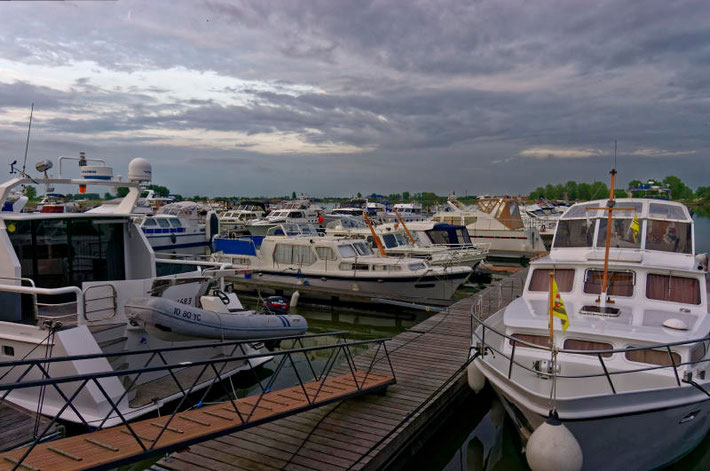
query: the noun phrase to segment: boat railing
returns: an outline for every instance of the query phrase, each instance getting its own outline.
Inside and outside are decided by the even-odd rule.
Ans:
[[[137,443],[141,451],[130,459],[134,461],[187,446],[188,442],[173,443],[159,440],[166,431],[176,431],[171,426],[177,417],[185,418],[184,412],[210,404],[203,401],[217,394],[223,397],[223,409],[232,414],[234,425],[223,429],[216,436],[233,432],[265,421],[256,413],[260,407],[270,409],[269,393],[282,388],[298,386],[304,400],[299,406],[273,414],[271,420],[395,384],[396,379],[385,338],[366,340],[349,340],[345,331],[222,342],[217,343],[59,357],[46,357],[0,362],[0,394],[0,405],[13,393],[34,387],[38,395],[38,410],[42,410],[41,398],[52,392],[57,410],[49,424],[36,434],[34,440],[13,463],[18,470],[24,461],[63,415],[74,414],[76,420],[90,430],[102,429],[110,419]],[[151,422],[158,436],[147,441],[126,417],[125,403],[141,376],[156,374],[169,379],[179,393],[176,405],[163,408],[162,420]],[[276,362],[272,374],[266,379],[250,367],[257,390],[246,402],[225,382],[234,366],[264,359]],[[99,360],[115,361],[116,357],[138,356],[142,366],[62,375],[61,364]],[[75,403],[80,393],[92,388],[101,401],[106,401],[108,411],[100,417],[84,417]],[[224,355],[194,361],[170,363],[170,354],[183,353],[206,348],[223,348]],[[331,399],[330,382],[337,376],[351,382],[337,398]],[[283,348],[251,354],[247,347],[277,341]],[[118,379],[124,386],[124,391],[108,392],[110,379]],[[373,386],[373,377],[390,374],[388,382]],[[7,379],[10,371],[18,372],[11,380]],[[205,412],[219,417],[217,412]],[[190,369],[192,374],[183,374]]]
[[[471,329],[472,335],[471,354],[479,355],[484,358],[491,353],[495,356],[503,358],[508,362],[507,377],[511,379],[514,368],[518,368],[542,377],[552,377],[575,380],[605,377],[612,393],[618,394],[612,377],[623,375],[660,370],[672,370],[678,388],[687,383],[700,389],[710,397],[710,393],[694,382],[692,373],[688,367],[682,375],[681,368],[710,362],[707,352],[710,335],[698,338],[650,345],[611,349],[569,349],[537,344],[502,332],[485,321],[492,314],[493,304],[490,297],[479,296],[471,307]],[[553,359],[553,348],[555,355],[566,355],[594,357],[598,360],[600,369],[599,373],[581,374],[562,374],[560,369],[550,361],[548,368],[540,368],[540,363],[536,362],[531,365],[525,365],[515,359],[517,346],[547,352]],[[616,354],[625,354],[636,351],[667,352],[668,362],[663,364],[649,363],[642,367],[613,371],[609,370],[604,359]],[[705,352],[699,360],[681,361],[678,353],[672,348],[681,346],[692,347],[705,343]],[[498,340],[505,339],[511,346],[510,353],[494,346],[490,336],[495,336]],[[499,297],[498,310],[502,307]]]
[[[84,306],[85,307],[83,290],[75,286],[71,286],[56,288],[44,288],[36,287],[33,282],[30,286],[15,285],[4,283],[0,283],[0,292],[14,293],[19,294],[27,294],[32,296],[34,316],[35,321],[46,317],[47,319],[74,318],[79,314],[79,318],[85,318]],[[42,316],[39,312],[39,307],[63,307],[69,305],[76,305],[78,311],[63,315]],[[76,301],[55,303],[38,302],[37,296],[61,296],[75,294]],[[23,281],[27,281],[27,278],[17,278],[17,280]]]

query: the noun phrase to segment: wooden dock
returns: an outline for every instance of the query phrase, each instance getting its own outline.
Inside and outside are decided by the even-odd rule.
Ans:
[[[465,365],[468,359],[471,340],[471,324],[470,311],[474,303],[480,302],[484,314],[493,313],[519,295],[528,270],[522,269],[500,282],[490,286],[476,296],[461,301],[393,338],[387,345],[398,384],[389,387],[385,395],[358,397],[268,423],[243,431],[193,445],[189,449],[175,453],[155,464],[152,470],[262,470],[326,471],[335,470],[378,469],[389,466],[412,454],[432,430],[430,426],[448,408],[452,407],[452,401],[467,391]],[[356,357],[356,365],[366,365],[375,353],[368,351]],[[390,368],[380,363],[372,371],[381,374]]]
[[[271,419],[327,404],[350,395],[380,390],[392,384],[395,380],[389,375],[383,375],[361,371],[325,378],[321,381],[314,380],[301,385],[269,392],[259,395],[210,405],[176,414],[168,424],[169,416],[146,419],[130,423],[130,428],[124,425],[39,444],[25,458],[26,448],[0,454],[0,470],[11,469],[20,463],[21,469],[62,471],[97,468],[107,469],[145,455],[145,448],[151,448],[156,452],[165,452],[236,430],[246,428]]]
[[[4,404],[0,405],[0,451],[10,450],[32,442],[34,438],[35,425],[37,421],[36,414],[14,406],[6,401]],[[41,416],[39,420],[39,434],[45,429],[51,420]],[[62,431],[62,427],[58,425],[54,425],[47,435],[56,436],[60,435]]]

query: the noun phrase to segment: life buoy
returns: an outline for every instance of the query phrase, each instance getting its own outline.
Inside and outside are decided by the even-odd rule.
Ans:
[[[175,244],[177,239],[176,240],[176,236],[175,234],[171,234],[170,237],[171,242],[174,244]]]

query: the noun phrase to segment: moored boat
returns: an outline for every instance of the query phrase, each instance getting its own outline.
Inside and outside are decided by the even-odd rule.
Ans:
[[[472,340],[477,357],[469,367],[469,383],[477,390],[486,379],[500,397],[507,411],[528,444],[528,461],[534,471],[539,468],[540,440],[551,428],[560,430],[550,410],[572,434],[561,448],[573,449],[575,441],[581,451],[580,466],[585,470],[641,470],[661,468],[691,451],[710,431],[709,319],[706,283],[707,255],[694,256],[693,222],[686,207],[679,203],[645,199],[613,199],[613,180],[610,200],[575,204],[559,220],[550,255],[532,262],[522,297],[485,320],[479,312],[473,314],[479,325]],[[547,458],[555,460],[555,452],[548,447]],[[567,320],[563,326],[554,313]]]

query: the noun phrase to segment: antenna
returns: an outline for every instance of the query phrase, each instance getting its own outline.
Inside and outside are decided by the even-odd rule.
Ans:
[[[24,159],[22,170],[22,175],[25,176],[26,163],[27,159],[29,142],[30,136],[31,126],[33,114],[34,103],[32,103],[28,129]]]
[[[614,169],[616,169],[617,165],[617,140],[615,139],[614,159]]]

